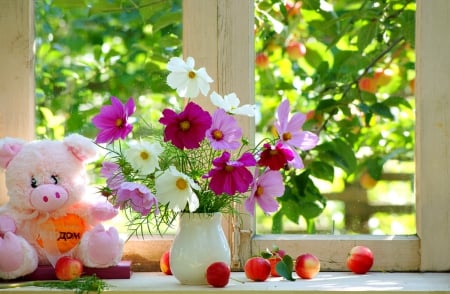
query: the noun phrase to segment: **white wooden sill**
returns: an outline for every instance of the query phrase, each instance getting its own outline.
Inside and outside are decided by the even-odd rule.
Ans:
[[[363,275],[356,275],[349,272],[321,272],[314,278],[310,280],[298,279],[292,282],[273,277],[264,282],[252,282],[246,279],[245,274],[241,272],[233,272],[229,284],[224,288],[213,288],[209,286],[196,286],[180,285],[174,277],[155,272],[138,272],[132,274],[131,279],[121,280],[106,280],[111,287],[106,293],[150,293],[154,294],[163,293],[263,293],[310,293],[319,294],[344,293],[348,292],[355,293],[399,293],[405,294],[412,293],[450,293],[450,273],[393,273],[373,272]],[[49,289],[31,287],[11,289],[12,293],[50,292]],[[73,293],[69,291],[61,291],[65,293]]]

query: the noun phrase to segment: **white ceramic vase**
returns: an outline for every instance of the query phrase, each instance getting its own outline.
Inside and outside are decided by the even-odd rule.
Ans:
[[[170,264],[171,270],[176,279],[182,284],[191,285],[202,285],[207,284],[205,277],[207,267],[212,263],[218,261],[223,261],[229,265],[231,261],[230,248],[221,224],[221,213],[185,213],[180,216],[179,227],[170,251]]]

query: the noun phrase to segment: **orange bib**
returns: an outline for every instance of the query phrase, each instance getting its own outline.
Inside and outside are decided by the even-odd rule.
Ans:
[[[39,226],[39,234],[36,240],[37,244],[46,251],[51,254],[66,253],[76,246],[80,241],[82,236],[87,229],[83,219],[77,215],[73,214],[69,214],[59,218],[51,218]]]

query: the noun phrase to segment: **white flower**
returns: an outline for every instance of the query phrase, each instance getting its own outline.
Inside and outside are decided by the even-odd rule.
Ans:
[[[194,212],[199,206],[199,199],[192,189],[200,189],[200,187],[190,178],[186,175],[178,171],[174,166],[170,166],[168,170],[166,170],[157,176],[156,180],[155,180],[156,196],[159,202],[163,204],[169,203],[169,208],[177,212],[182,211],[185,207],[187,201],[189,204],[189,211]]]
[[[131,165],[135,169],[139,171],[139,173],[145,175],[153,173],[155,169],[159,169],[159,156],[163,151],[162,146],[158,143],[151,143],[143,141],[141,141],[130,144],[130,148],[125,151],[124,154],[126,159]]]
[[[216,106],[223,109],[227,112],[232,114],[245,115],[251,117],[255,116],[256,109],[255,105],[246,104],[239,107],[240,100],[235,93],[231,93],[222,97],[214,91],[210,96],[211,102]]]
[[[174,57],[169,60],[167,67],[168,70],[172,72],[167,76],[167,83],[171,88],[175,89],[180,97],[187,98],[194,98],[198,96],[199,92],[206,96],[210,89],[209,83],[213,82],[212,78],[206,72],[205,68],[194,69],[195,64],[195,60],[191,57],[187,58],[186,62],[182,59],[178,57]]]

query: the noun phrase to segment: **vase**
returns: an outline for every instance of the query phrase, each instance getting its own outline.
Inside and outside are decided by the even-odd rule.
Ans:
[[[231,261],[230,248],[221,224],[222,213],[217,212],[215,213],[184,213],[180,215],[180,223],[170,251],[170,267],[173,275],[181,284],[192,285],[203,285],[207,284],[205,276],[207,267],[214,262],[218,261],[222,261],[229,265]]]

